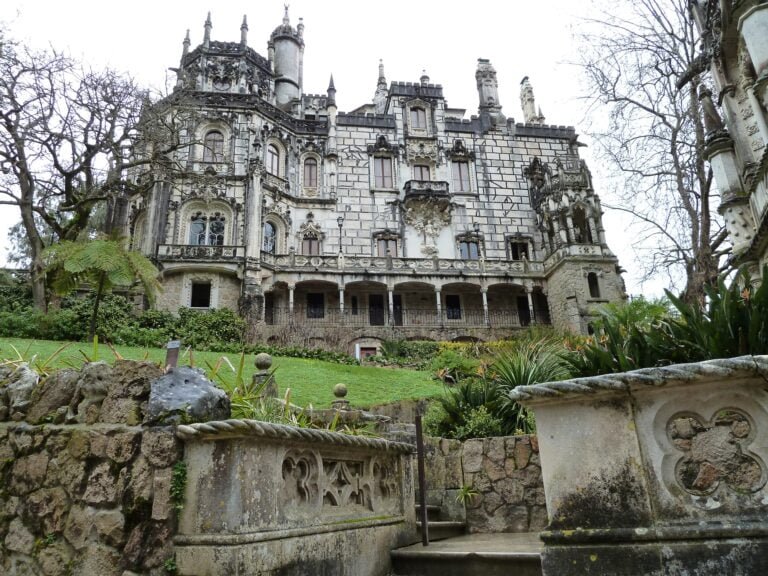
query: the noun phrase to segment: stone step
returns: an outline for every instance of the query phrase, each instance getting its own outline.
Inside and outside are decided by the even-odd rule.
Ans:
[[[394,576],[541,576],[541,556],[542,544],[538,538],[538,534],[472,534],[441,540],[424,548],[420,543],[391,551]]]
[[[430,542],[460,536],[465,534],[466,526],[466,522],[456,521],[452,521],[428,520],[428,534]],[[421,522],[417,520],[417,534],[421,534]]]
[[[441,507],[436,505],[430,505],[426,505],[427,515],[428,521],[430,522],[439,520],[441,511]],[[421,518],[420,512],[421,508],[421,504],[416,504],[415,507],[417,520]]]

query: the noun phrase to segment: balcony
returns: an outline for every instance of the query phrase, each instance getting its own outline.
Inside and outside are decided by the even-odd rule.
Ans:
[[[293,254],[274,255],[262,251],[261,259],[263,266],[279,271],[317,271],[359,273],[369,272],[380,273],[388,272],[413,275],[456,274],[468,274],[477,273],[505,275],[510,273],[515,275],[538,274],[543,273],[544,267],[542,262],[517,260],[468,260],[437,258],[409,258],[335,255],[320,255],[308,256]]]
[[[163,244],[158,246],[157,257],[158,261],[163,262],[194,262],[239,263],[244,259],[245,253],[245,247],[239,246],[197,245],[179,245]]]
[[[265,311],[265,322],[269,325],[283,326],[298,323],[306,327],[361,327],[444,328],[517,328],[531,324],[529,315],[522,319],[517,310],[492,310],[456,308],[443,309],[439,312],[435,309],[411,309],[395,307],[391,313],[385,308],[374,307],[353,309],[296,307],[292,311],[288,308],[268,307]],[[549,324],[548,315],[542,312],[537,323]]]
[[[449,194],[449,186],[448,182],[442,181],[410,180],[405,183],[404,187],[405,197],[406,201],[410,199],[439,198],[448,198]]]

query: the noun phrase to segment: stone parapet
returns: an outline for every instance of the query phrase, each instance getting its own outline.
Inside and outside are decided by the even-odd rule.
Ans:
[[[538,426],[549,524],[542,536],[546,544],[543,561],[544,575],[593,574],[760,574],[768,572],[768,466],[768,392],[765,385],[768,368],[768,356],[749,356],[642,370],[517,388],[511,397],[534,409]]]

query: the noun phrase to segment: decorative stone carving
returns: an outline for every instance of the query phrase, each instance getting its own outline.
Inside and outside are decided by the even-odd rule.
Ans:
[[[443,198],[427,196],[415,200],[408,201],[404,205],[404,219],[406,223],[414,228],[422,234],[423,241],[421,245],[421,252],[423,256],[430,257],[438,255],[437,242],[441,230],[450,224],[451,220],[452,205]]]
[[[451,160],[457,160],[474,161],[476,156],[474,151],[468,150],[463,140],[461,139],[455,139],[451,148],[445,151],[445,156]]]
[[[369,155],[378,154],[388,154],[397,157],[399,156],[399,148],[397,144],[391,144],[388,140],[386,135],[382,134],[377,137],[375,144],[367,146],[367,151]]]
[[[411,140],[409,139],[406,144],[406,156],[409,162],[420,161],[429,161],[435,163],[437,163],[439,157],[438,144],[435,140]]]

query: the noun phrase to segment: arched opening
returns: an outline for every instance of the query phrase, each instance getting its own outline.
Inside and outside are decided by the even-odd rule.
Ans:
[[[267,221],[264,225],[263,230],[263,236],[262,251],[272,254],[276,254],[277,244],[277,227],[271,222]]]
[[[280,152],[275,144],[269,144],[267,148],[267,152],[266,163],[267,172],[273,175],[278,176],[280,175]]]
[[[316,188],[318,184],[318,164],[316,158],[307,158],[304,163],[303,186],[309,188]]]
[[[590,272],[587,277],[589,292],[591,298],[600,298],[600,290],[599,286],[598,277],[596,273]]]
[[[207,132],[204,138],[203,159],[204,162],[223,162],[224,142],[224,137],[221,131],[215,130]]]

